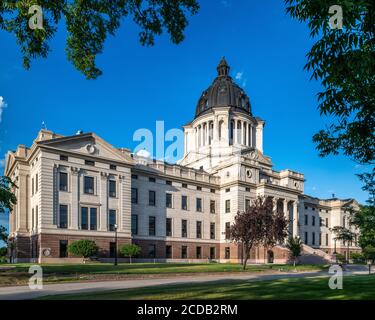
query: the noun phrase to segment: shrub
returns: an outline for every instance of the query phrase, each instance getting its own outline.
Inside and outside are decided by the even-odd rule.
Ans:
[[[121,247],[120,251],[124,257],[129,257],[130,261],[130,264],[132,261],[132,257],[136,256],[137,255],[141,252],[141,248],[137,245],[133,244],[126,244]]]
[[[363,263],[365,261],[365,257],[363,253],[355,252],[351,254],[351,258],[352,258],[354,263]]]
[[[344,263],[345,261],[346,260],[344,255],[339,253],[337,253],[336,256],[337,261],[340,263]]]
[[[98,249],[94,241],[88,240],[79,240],[72,243],[68,246],[68,251],[72,254],[76,256],[79,256],[84,258],[84,260],[96,254]]]

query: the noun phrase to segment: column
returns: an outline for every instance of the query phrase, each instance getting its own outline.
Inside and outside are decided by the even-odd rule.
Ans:
[[[233,144],[237,144],[238,142],[238,133],[237,135],[238,129],[237,130],[238,126],[238,120],[234,120],[234,125],[233,140]]]
[[[213,141],[218,141],[219,139],[219,134],[218,136],[219,128],[218,117],[216,116],[214,117],[213,130]]]
[[[79,224],[79,205],[80,183],[80,176],[78,168],[75,168],[71,167],[71,212],[69,221],[69,225],[71,229],[78,230]]]
[[[294,201],[293,204],[293,237],[299,236],[298,231],[298,205],[296,201]]]
[[[249,142],[251,148],[253,145],[253,129],[251,124],[249,124],[249,133],[250,140]]]
[[[104,172],[100,172],[100,192],[99,196],[101,205],[98,211],[98,215],[99,215],[97,219],[98,223],[98,230],[103,231],[107,231],[107,226],[108,204],[108,174]]]
[[[245,141],[246,146],[249,146],[249,126],[247,122],[246,122],[244,126],[246,129],[246,143]]]
[[[206,133],[206,140],[205,144],[206,146],[209,145],[209,127],[210,123],[208,122],[206,122],[206,131],[205,129]]]

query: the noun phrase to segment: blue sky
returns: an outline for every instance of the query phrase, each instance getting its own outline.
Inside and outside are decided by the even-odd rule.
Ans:
[[[265,0],[260,2],[244,0],[201,1],[201,11],[190,19],[185,41],[179,45],[172,45],[167,35],[157,38],[155,46],[150,48],[142,47],[138,40],[138,27],[126,19],[115,36],[107,40],[103,54],[98,57],[98,64],[104,73],[98,80],[88,81],[67,61],[65,54],[65,30],[61,29],[51,43],[52,51],[48,58],[34,61],[30,71],[23,71],[21,57],[13,36],[0,31],[0,95],[7,105],[2,110],[0,126],[0,159],[4,158],[4,153],[20,144],[30,145],[44,122],[50,130],[67,135],[73,134],[78,130],[95,132],[115,146],[134,149],[137,143],[132,141],[133,132],[141,127],[155,131],[156,120],[164,120],[166,129],[179,128],[193,118],[196,104],[203,90],[209,86],[216,74],[216,66],[223,55],[232,67],[231,74],[246,91],[252,103],[253,114],[266,120],[264,135],[264,153],[272,157],[276,171],[287,168],[304,173],[306,178],[305,193],[324,198],[330,197],[332,193],[341,198],[354,197],[363,203],[367,198],[356,175],[365,169],[343,156],[319,158],[311,136],[329,122],[318,115],[316,94],[320,88],[319,82],[309,81],[309,75],[303,68],[306,61],[306,55],[313,43],[306,25],[298,23],[286,15],[283,1]]]

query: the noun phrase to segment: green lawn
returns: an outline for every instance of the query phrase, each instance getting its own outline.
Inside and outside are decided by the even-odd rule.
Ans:
[[[137,300],[180,300],[189,299],[193,300],[206,299],[219,299],[238,300],[242,299],[261,300],[273,300],[277,299],[286,300],[307,300],[311,299],[324,300],[344,300],[375,299],[375,275],[368,276],[350,276],[344,277],[343,290],[331,290],[328,286],[328,277],[283,279],[268,281],[225,281],[197,284],[171,285],[134,289],[110,291],[106,292],[68,295],[47,296],[41,299],[50,299],[75,300],[79,299],[98,300],[126,300],[130,299]]]
[[[146,263],[120,264],[116,266],[106,263],[89,263],[87,264],[48,264],[42,265],[44,280],[46,282],[78,281],[93,280],[102,280],[118,278],[141,277],[150,276],[194,273],[210,273],[233,272],[244,272],[241,265],[237,264],[223,264],[215,263],[197,264],[175,263]],[[28,272],[30,264],[15,264],[14,268],[6,270],[0,270],[0,286],[26,284],[30,276]],[[295,267],[288,265],[249,265],[245,272],[267,272],[292,271]],[[322,270],[326,266],[318,265],[302,265],[297,267],[297,271]]]

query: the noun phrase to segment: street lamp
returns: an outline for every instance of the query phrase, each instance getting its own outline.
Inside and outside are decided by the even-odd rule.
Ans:
[[[115,258],[114,265],[117,266],[117,259],[118,261],[117,257],[118,259],[117,255],[118,257],[117,252],[117,246],[118,248],[117,241],[118,243],[117,238],[117,233],[118,225],[116,224],[114,224],[115,238]]]
[[[367,261],[369,273],[370,276],[371,273],[371,266],[372,262],[371,259],[368,259]]]

